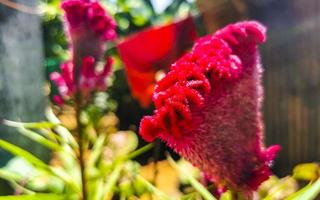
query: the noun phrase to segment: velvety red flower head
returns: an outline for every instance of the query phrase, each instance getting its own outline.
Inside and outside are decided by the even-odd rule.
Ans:
[[[115,21],[108,15],[106,11],[98,1],[94,0],[64,0],[61,6],[65,13],[66,28],[71,42],[73,53],[76,58],[81,58],[88,55],[92,56],[96,59],[99,59],[101,57],[104,50],[104,46],[105,42],[110,40],[115,39],[116,35],[115,29],[116,25]]]
[[[225,186],[244,193],[249,196],[257,187],[271,175],[270,166],[280,148],[277,144],[266,149],[263,144],[263,128],[261,112],[261,106],[263,98],[263,89],[261,85],[261,78],[262,70],[257,46],[265,41],[265,27],[255,21],[246,21],[230,25],[218,31],[213,35],[206,36],[198,40],[190,53],[185,55],[172,65],[170,71],[157,84],[153,96],[153,100],[156,108],[153,115],[144,117],[140,125],[140,133],[145,140],[151,141],[158,137],[164,141],[177,152],[199,168],[219,186]]]

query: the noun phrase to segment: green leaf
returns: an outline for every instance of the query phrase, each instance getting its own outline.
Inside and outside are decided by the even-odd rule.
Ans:
[[[48,194],[33,194],[31,195],[25,195],[7,196],[0,196],[0,200],[43,200],[68,200],[71,199],[66,196],[66,195]]]
[[[77,142],[76,141],[76,140],[70,132],[69,130],[64,127],[60,125],[57,125],[54,129],[61,138],[63,138],[63,142],[70,145],[73,149],[78,149],[79,147]],[[56,124],[61,124],[60,120],[57,118],[51,108],[50,107],[46,109],[46,116],[51,123]]]
[[[298,198],[299,197],[313,185],[309,184],[307,185],[298,191],[292,194],[285,199],[286,200],[297,200]],[[265,199],[262,200],[269,200],[265,198]]]
[[[284,199],[296,191],[298,186],[296,181],[293,177],[289,176],[279,179],[277,179],[274,177],[270,178],[269,180],[263,183],[261,187],[263,187],[264,184],[268,184],[268,181],[270,181],[269,184],[271,183],[272,185],[266,192],[264,199],[264,200],[283,199]]]
[[[103,195],[103,198],[99,197],[98,199],[110,199],[108,198],[112,197],[113,188],[115,185],[120,176],[120,173],[123,167],[123,163],[119,162],[121,163],[116,164],[115,168],[114,169],[108,178],[107,181],[103,187],[102,192],[98,192]]]
[[[192,200],[201,198],[200,194],[199,194],[196,192],[192,192],[192,193],[185,195],[184,194],[181,198],[181,200]]]
[[[90,196],[89,197],[90,200],[101,200],[101,197],[103,197],[102,191],[103,187],[103,179],[95,179],[97,180],[92,180],[88,181],[88,190],[92,192],[89,193]]]
[[[305,180],[310,181],[315,180],[318,178],[320,170],[319,165],[316,163],[303,163],[305,164],[300,164],[295,167],[293,171],[293,177],[300,180]]]
[[[216,199],[206,188],[191,175],[187,172],[186,172],[178,166],[172,158],[171,158],[168,154],[167,159],[173,168],[175,168],[179,173],[181,175],[185,176],[189,182],[201,195],[205,200],[216,200]]]
[[[106,140],[106,135],[100,135],[97,139],[93,147],[92,152],[89,159],[88,164],[88,166],[94,166],[94,165],[98,159],[101,154],[103,150],[104,144]]]
[[[4,124],[8,126],[15,127],[19,130],[20,133],[34,141],[52,150],[59,151],[63,149],[59,146],[59,145],[52,141],[33,131],[29,130],[30,129],[42,129],[53,128],[57,126],[58,125],[50,122],[26,123],[16,122],[13,121],[5,120],[4,120]]]
[[[21,194],[32,195],[30,194],[35,194],[35,192],[31,190],[28,189],[22,185],[14,181],[10,180],[7,181],[11,184],[11,185],[14,189],[15,188],[16,191],[20,191]]]
[[[1,168],[0,169],[0,178],[1,178],[9,182],[13,188],[17,191],[21,191],[22,194],[33,194],[35,193],[32,188],[28,188],[30,178],[34,176],[38,173],[36,169],[29,163],[27,161],[20,157],[14,157],[7,163],[5,167]],[[28,174],[27,176],[25,175]]]
[[[148,151],[154,147],[154,144],[152,143],[150,143],[146,145],[127,155],[126,159],[129,160],[130,160]]]
[[[0,169],[0,178],[1,178],[9,182],[12,186],[14,188],[17,190],[20,190],[22,193],[27,194],[34,194],[34,192],[30,190],[19,184],[19,182],[21,182],[25,181],[25,178],[21,176],[20,175],[5,169]]]
[[[53,128],[57,126],[58,124],[46,121],[38,122],[27,123],[11,121],[9,120],[3,120],[4,124],[8,126],[19,128],[23,127],[29,129],[36,129],[49,128]]]
[[[79,190],[76,184],[68,175],[69,174],[65,174],[57,173],[60,171],[58,171],[54,168],[52,168],[38,158],[33,155],[27,151],[22,149],[21,148],[17,146],[0,139],[0,148],[1,148],[11,153],[16,156],[20,156],[21,157],[37,168],[46,171],[51,174],[59,178],[69,185],[74,188],[75,191]]]
[[[229,190],[225,192],[221,195],[220,200],[232,200],[232,195],[231,190],[230,192]]]
[[[312,184],[309,184],[303,188],[287,198],[285,199],[288,200],[313,200],[319,197],[320,191],[320,177],[317,181]]]
[[[6,169],[0,169],[0,178],[1,178],[8,181],[16,181],[16,182],[24,180],[22,179],[24,178],[20,175],[10,171]]]
[[[57,151],[61,151],[62,149],[62,147],[56,143],[51,141],[48,139],[44,137],[37,133],[30,130],[26,129],[22,127],[23,128],[18,128],[19,132],[25,136],[38,143],[52,150]]]
[[[73,181],[77,182],[79,180],[80,182],[80,178],[79,173],[80,175],[79,163],[77,162],[77,158],[69,153],[65,151],[62,151],[56,154],[58,160],[61,162],[61,166],[58,167],[63,169],[65,172]]]
[[[16,156],[19,156],[23,158],[33,165],[39,168],[44,169],[50,171],[50,167],[45,163],[38,158],[33,155],[27,151],[22,149],[19,147],[3,140],[1,138],[0,140],[0,148],[1,148],[11,153]]]
[[[61,142],[62,140],[62,138],[51,130],[52,129],[39,129],[39,134],[52,141],[57,142]]]

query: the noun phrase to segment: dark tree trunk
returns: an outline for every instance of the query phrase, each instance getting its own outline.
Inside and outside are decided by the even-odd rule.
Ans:
[[[43,92],[44,81],[43,58],[42,39],[40,19],[37,15],[25,13],[0,4],[0,119],[6,119],[18,121],[38,121],[44,119],[45,98]],[[33,142],[18,134],[15,129],[9,128],[1,124],[0,127],[0,138],[7,140],[30,150],[35,154],[43,158],[48,156],[41,146],[33,144]],[[3,166],[11,156],[3,150],[0,150],[0,166]],[[36,7],[36,0],[19,0],[18,3],[32,7]]]

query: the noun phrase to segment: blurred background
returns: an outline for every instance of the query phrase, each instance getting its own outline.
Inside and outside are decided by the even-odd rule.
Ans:
[[[264,75],[265,99],[264,104],[265,140],[267,145],[280,144],[282,148],[280,155],[275,162],[274,171],[281,176],[289,173],[294,165],[304,162],[319,161],[320,155],[320,28],[320,0],[315,0],[187,0],[101,0],[117,23],[118,39],[108,46],[107,53],[115,58],[115,64],[107,93],[98,94],[92,112],[102,107],[109,112],[114,112],[118,119],[119,130],[132,130],[137,132],[141,117],[152,112],[152,105],[144,98],[148,93],[148,89],[140,90],[135,84],[149,83],[153,84],[156,78],[135,79],[139,75],[155,77],[186,50],[190,47],[196,35],[186,36],[180,33],[194,30],[198,36],[211,33],[229,23],[247,19],[255,19],[268,26],[268,41],[261,47],[262,61],[265,70]],[[49,89],[49,73],[58,70],[61,63],[68,57],[67,40],[61,23],[62,19],[59,0],[0,0],[0,119],[7,119],[19,121],[37,121],[45,119],[44,111],[50,100],[57,91]],[[138,44],[137,51],[150,55],[151,61],[147,61],[142,72],[136,72],[136,77],[127,73],[126,65],[130,65],[130,60],[120,59],[121,53],[130,51],[133,44]],[[28,148],[45,160],[49,160],[49,153],[22,136],[15,133],[15,131],[0,124],[0,137]],[[167,27],[175,27],[175,35],[174,42],[169,42],[164,56],[153,56],[152,52],[158,52],[157,42],[152,45],[142,42],[146,39],[163,42],[167,39],[161,30]],[[139,162],[146,163],[153,155],[158,159],[164,158],[165,145],[159,143],[155,151],[138,158]],[[74,121],[70,115],[72,109],[61,111],[56,110],[71,128]],[[0,149],[0,165],[4,165],[11,156]],[[141,140],[140,146],[145,143]]]

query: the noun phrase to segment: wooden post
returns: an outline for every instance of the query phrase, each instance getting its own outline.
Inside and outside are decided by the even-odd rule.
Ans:
[[[23,12],[23,11],[14,9],[0,3],[0,117],[1,121],[4,119],[32,122],[44,119],[45,98],[43,92],[44,80],[43,57],[42,37],[40,19],[38,15]],[[17,133],[15,129],[6,127],[0,123],[0,138],[11,142],[28,149],[35,154],[43,158],[48,157],[47,151],[43,151],[42,147],[29,140]],[[36,8],[36,0],[21,0],[13,2],[33,8]],[[0,166],[3,166],[11,156],[6,152],[0,149]]]

